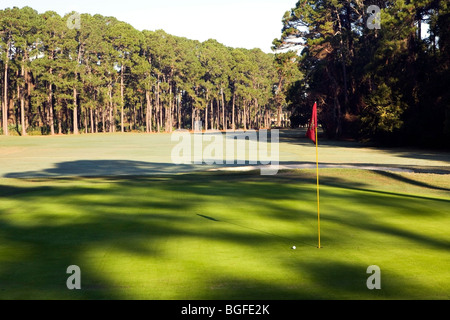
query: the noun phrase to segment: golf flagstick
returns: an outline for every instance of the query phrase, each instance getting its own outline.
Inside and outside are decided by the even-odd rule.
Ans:
[[[319,176],[318,153],[318,132],[317,109],[317,102],[315,102],[313,108],[310,123],[309,121],[308,129],[306,133],[306,136],[315,143],[316,147],[316,163],[317,185],[317,203],[318,223],[318,248],[321,248],[320,241],[320,209],[319,186]]]
[[[316,120],[315,127],[315,133],[316,153],[316,165],[317,185],[317,202],[318,222],[318,248],[321,248],[320,235],[320,205],[319,186],[319,175],[318,156],[318,132],[317,134],[318,128],[318,124]]]

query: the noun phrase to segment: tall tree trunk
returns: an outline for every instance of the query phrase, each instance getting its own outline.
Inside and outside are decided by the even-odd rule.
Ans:
[[[51,135],[53,135],[55,134],[54,125],[54,121],[53,102],[53,90],[52,85],[50,82],[48,88],[49,92],[48,99],[48,106],[50,131]],[[50,69],[50,74],[52,74],[52,69]]]
[[[61,108],[58,113],[58,134],[61,135],[62,133],[62,129],[63,113],[62,108]]]
[[[114,103],[113,101],[112,103],[112,132],[114,132],[114,134],[117,130],[115,120],[117,116],[117,107]]]
[[[135,106],[133,106],[133,110],[130,106],[129,111],[129,131],[132,132],[134,128],[133,127],[133,123],[135,124],[135,122],[133,122],[133,115],[134,117],[135,115]],[[134,118],[135,120],[135,117]]]
[[[260,120],[261,119],[260,114],[259,106],[258,101],[259,100],[255,99],[255,111],[257,114],[255,118],[254,129],[260,129],[261,125],[259,124],[261,123]]]
[[[213,103],[214,99],[211,99],[210,104],[211,111],[210,116],[210,126],[213,131],[214,129],[214,116]]]
[[[208,109],[207,104],[204,110],[205,114],[205,131],[208,131]]]
[[[148,90],[146,90],[146,132],[148,133],[152,132],[152,110],[150,96],[150,91]]]
[[[335,135],[336,137],[340,137],[342,129],[341,130],[342,125],[341,118],[341,106],[337,94],[335,94],[334,101],[336,116],[336,124]]]
[[[85,110],[84,117],[84,124],[85,132],[87,135],[88,131],[88,115],[87,110]]]
[[[93,121],[94,133],[98,133],[98,112],[99,112],[97,108],[96,107],[93,111]]]
[[[193,130],[194,132],[195,126],[195,109],[196,108],[192,107],[191,123],[192,132]]]
[[[101,111],[102,119],[102,133],[105,133],[106,131],[106,126],[105,121],[106,123],[105,114],[106,109],[102,109]]]
[[[89,108],[90,118],[91,129],[91,133],[94,133],[94,121],[93,112],[92,108]]]
[[[243,109],[243,121],[244,131],[248,130],[247,129],[247,116],[246,112],[247,108],[246,107],[246,102],[244,98]]]
[[[236,95],[233,91],[232,107],[232,129],[234,132],[235,128],[235,107]]]
[[[46,127],[48,123],[47,120],[46,114],[44,106],[44,103],[38,107],[38,110],[40,118],[39,126],[42,126]]]
[[[108,115],[109,120],[108,121],[108,132],[111,133],[113,132],[113,124],[112,107],[112,103],[111,101],[108,109],[109,114]]]
[[[53,101],[53,86],[51,78],[52,78],[53,72],[53,68],[50,67],[49,72],[50,76],[50,80],[48,86],[48,108],[50,131],[51,135],[55,135],[54,124],[54,120]],[[54,53],[55,52],[51,51],[50,56],[50,60],[54,61]]]
[[[21,135],[24,136],[28,133],[26,133],[25,113],[25,109],[24,88],[20,89],[19,88],[20,104],[21,124],[22,126]],[[25,80],[24,87],[26,83],[25,70],[23,63],[21,69],[21,74],[22,76]]]
[[[177,97],[176,101],[177,105],[177,111],[176,109],[177,115],[177,129],[180,130],[182,125],[181,110],[182,105],[181,104],[182,95],[179,91],[179,93],[177,93]]]
[[[217,104],[217,119],[216,117],[217,125],[217,129],[220,130],[221,128],[221,104],[219,99],[220,95],[220,91],[219,94],[216,100]]]
[[[267,129],[268,129],[268,113],[266,108],[264,111],[264,128]]]
[[[138,122],[138,116],[139,112],[136,108],[136,105],[134,105],[133,108],[133,114],[132,112],[131,116],[133,120],[133,130],[137,130]]]
[[[7,52],[4,67],[4,75],[3,100],[2,117],[3,133],[4,135],[8,135],[8,110],[9,112],[8,103],[8,54]],[[6,46],[9,47],[9,45]]]
[[[77,97],[77,93],[76,84],[74,84],[73,93],[73,134],[78,135],[79,133],[78,112]],[[77,64],[79,65],[81,63],[82,51],[82,45],[79,45],[78,48]],[[75,73],[75,83],[78,79],[78,73]],[[80,117],[82,116],[80,113]]]
[[[20,83],[18,80],[20,76],[19,74],[19,70],[17,70],[16,73],[15,78],[17,79],[16,84],[16,99],[13,100],[16,100],[18,103],[18,109],[20,109],[20,98],[21,94]],[[15,113],[16,129],[19,134],[21,134],[21,132],[19,132],[19,127],[20,123],[18,119],[19,115]],[[11,104],[14,106],[14,102]],[[14,111],[14,107],[13,106],[13,109]]]
[[[220,104],[218,98],[215,98],[215,99],[217,106],[217,110],[215,119],[216,125],[217,130],[220,130]]]
[[[123,134],[124,130],[124,67],[122,63],[121,70],[121,131]]]
[[[79,134],[78,123],[78,116],[77,97],[77,91],[75,87],[73,89],[73,134],[77,135]]]
[[[172,132],[172,125],[171,121],[172,117],[172,97],[171,99],[172,93],[172,89],[171,78],[168,79],[169,89],[169,104],[167,108],[166,106],[166,111],[165,128],[165,132]]]
[[[222,110],[222,130],[226,130],[226,126],[225,113],[225,105],[224,92],[222,87],[221,89],[221,94]]]
[[[74,125],[71,122],[71,117],[69,115],[69,109],[66,104],[66,108],[64,108],[64,112],[66,127],[64,131],[68,134],[70,134],[71,130],[70,128]]]
[[[281,121],[282,109],[282,105],[280,104],[278,104],[277,111],[277,127],[281,127]]]
[[[345,47],[342,38],[343,40],[343,30],[339,13],[338,13],[336,9],[336,15],[338,23],[338,30],[340,34],[340,41],[341,61],[343,77],[344,89],[344,101],[346,107],[348,104],[348,99],[347,78],[346,57],[346,52],[348,48]]]
[[[161,120],[160,95],[159,91],[160,89],[160,79],[159,75],[158,75],[156,91],[156,113],[157,131],[159,134],[161,127]]]
[[[113,110],[114,106],[113,103],[112,90],[112,86],[110,83],[108,88],[109,92],[109,128],[108,128],[110,133],[115,132],[115,120],[113,117]]]
[[[32,78],[30,74],[26,68],[25,71],[26,91],[25,110],[27,110],[25,120],[25,124],[26,124],[25,128],[27,129],[32,120],[35,115],[31,112],[31,94],[33,86]]]
[[[170,106],[166,107],[166,132],[170,132],[172,131],[171,124],[172,112],[171,99],[169,99],[169,105]]]
[[[159,112],[160,110],[159,115],[160,130],[162,131],[163,126],[164,122],[164,116],[165,118],[164,111],[164,103],[161,103],[160,105]]]
[[[21,122],[21,135],[23,136],[27,135],[26,130],[25,113],[25,103],[23,95],[23,93],[21,93],[20,96],[20,104]]]
[[[182,117],[181,113],[181,109],[182,93],[180,92],[177,96],[177,127],[179,131],[181,128]]]
[[[206,95],[206,103],[204,111],[205,111],[205,118],[204,116],[205,122],[205,131],[209,130],[208,129],[208,111],[209,113],[208,105],[208,101],[209,95],[207,90]]]
[[[170,114],[169,123],[169,128],[168,132],[171,133],[173,132],[173,111],[174,101],[172,97],[173,89],[173,84],[171,79],[169,82],[169,111],[170,109],[169,116]]]

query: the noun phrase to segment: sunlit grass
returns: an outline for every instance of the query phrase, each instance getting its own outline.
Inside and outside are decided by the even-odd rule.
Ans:
[[[252,174],[193,174],[157,177],[38,179],[0,179],[0,299],[321,299],[448,299],[450,255],[450,198],[445,176],[425,176],[417,174],[389,174],[356,170],[321,170],[321,249],[317,248],[317,211],[314,170],[285,171],[271,178]],[[66,267],[74,264],[80,266],[82,273],[82,290],[72,292],[66,288]],[[367,267],[374,264],[380,266],[382,273],[382,290],[366,289]]]

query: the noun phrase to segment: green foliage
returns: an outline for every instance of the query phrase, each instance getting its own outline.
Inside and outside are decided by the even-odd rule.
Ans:
[[[362,122],[363,132],[366,135],[383,133],[391,133],[395,130],[399,130],[403,124],[402,115],[405,107],[401,100],[402,96],[393,94],[392,89],[383,82],[379,87],[366,98],[366,107],[363,111],[361,120]]]
[[[202,43],[168,34],[162,30],[140,32],[128,24],[112,17],[84,14],[80,14],[80,28],[70,28],[66,22],[77,12],[71,12],[62,17],[52,11],[39,14],[29,7],[0,10],[0,69],[3,76],[8,71],[6,84],[7,96],[15,102],[7,107],[8,115],[19,114],[18,119],[9,116],[8,123],[20,124],[27,119],[31,128],[42,128],[42,132],[53,134],[58,130],[67,133],[81,129],[97,132],[110,132],[119,128],[124,131],[145,127],[147,131],[191,127],[194,119],[211,121],[214,128],[227,129],[236,125],[257,128],[267,125],[277,102],[283,106],[277,113],[286,111],[285,94],[280,92],[276,100],[273,88],[278,84],[274,55],[263,53],[260,49],[250,50],[229,48],[211,39]],[[285,91],[295,75],[296,64],[292,63],[284,73]]]
[[[283,26],[281,38],[273,41],[274,49],[301,48],[300,68],[305,76],[301,85],[296,86],[296,90],[290,91],[287,100],[298,103],[294,107],[293,113],[298,119],[317,101],[319,108],[319,119],[328,137],[338,138],[342,136],[375,140],[388,137],[406,144],[434,145],[450,147],[446,111],[450,103],[448,87],[450,70],[449,6],[446,1],[419,0],[409,1],[400,0],[390,1],[364,1],[307,0],[297,2],[296,6],[282,17]],[[369,29],[366,24],[370,15],[366,13],[367,6],[377,4],[381,9],[381,29]],[[422,38],[422,32],[429,24],[429,34]],[[348,119],[357,119],[358,125],[349,125]]]

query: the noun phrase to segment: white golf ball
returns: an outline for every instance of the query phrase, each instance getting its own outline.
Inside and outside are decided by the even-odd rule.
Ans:
[[[295,250],[296,248],[296,246],[291,246],[293,247],[291,248]]]

